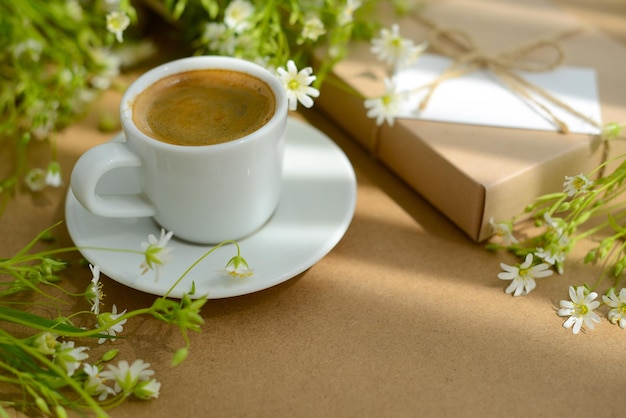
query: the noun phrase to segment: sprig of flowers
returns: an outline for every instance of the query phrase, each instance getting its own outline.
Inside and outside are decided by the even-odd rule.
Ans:
[[[625,192],[624,183],[626,179],[626,156],[622,155],[603,163],[591,173],[565,176],[562,191],[541,196],[526,208],[524,216],[530,216],[538,228],[523,236],[514,237],[513,226],[517,219],[497,222],[491,219],[494,236],[486,247],[491,250],[507,250],[525,261],[516,267],[501,263],[502,272],[498,274],[499,279],[514,280],[505,292],[517,296],[527,294],[535,288],[535,278],[551,275],[550,267],[560,274],[564,274],[567,258],[576,244],[585,239],[592,239],[597,243],[584,256],[584,263],[602,263],[604,267],[601,276],[593,283],[569,287],[569,300],[560,300],[559,316],[569,317],[562,325],[577,334],[584,328],[591,330],[601,320],[596,311],[602,304],[609,307],[608,318],[611,323],[626,328],[626,287],[623,282],[624,272],[626,265],[626,205],[623,198]],[[619,136],[626,124],[610,123],[604,127],[601,137],[606,146]],[[601,302],[595,300],[601,288],[605,290]],[[610,165],[617,165],[612,171],[606,172]]]
[[[189,331],[200,332],[203,321],[201,310],[207,299],[206,295],[192,299],[195,293],[195,285],[177,301],[168,297],[187,274],[218,248],[228,244],[235,245],[236,253],[225,265],[224,275],[238,279],[254,276],[235,241],[226,241],[209,249],[180,276],[165,295],[156,299],[151,306],[130,311],[118,311],[117,304],[112,304],[111,311],[101,312],[105,297],[100,279],[100,266],[89,265],[90,280],[82,294],[71,294],[56,284],[66,263],[56,257],[77,251],[74,247],[50,249],[34,252],[35,245],[50,235],[55,225],[41,233],[13,257],[0,259],[0,277],[13,279],[0,281],[0,322],[12,323],[32,332],[27,338],[19,337],[0,327],[0,381],[14,385],[24,393],[13,399],[0,401],[0,414],[6,405],[19,409],[37,408],[45,414],[55,413],[60,416],[65,416],[67,408],[90,411],[101,417],[107,416],[104,411],[119,404],[131,396],[145,400],[157,398],[161,387],[149,365],[139,358],[130,363],[124,359],[115,364],[110,363],[119,353],[118,349],[111,350],[95,361],[90,361],[89,344],[77,345],[81,342],[97,339],[97,344],[105,344],[119,337],[128,321],[137,316],[150,316],[178,328],[185,344],[172,355],[172,365],[178,365],[187,358],[190,346]],[[90,309],[53,319],[46,318],[30,312],[11,308],[12,297],[25,292],[35,292],[47,300],[60,312],[65,301],[47,292],[47,287],[60,291],[68,297],[85,298]],[[171,233],[163,230],[159,239],[151,235],[139,250],[129,249],[99,249],[103,251],[118,251],[138,255],[138,270],[153,270],[156,276],[164,264],[171,260]],[[85,320],[94,322],[93,328],[85,327]]]
[[[217,2],[209,1],[178,1],[166,2],[169,17],[182,28],[186,28],[185,34],[195,50],[196,54],[212,54],[233,56],[256,62],[270,69],[284,66],[290,59],[299,67],[309,66],[315,61],[314,57],[315,49],[324,45],[330,53],[322,57],[318,67],[321,75],[316,82],[318,87],[323,77],[345,53],[348,42],[354,38],[369,37],[377,25],[367,6],[374,5],[378,1],[343,0],[319,2],[298,2],[279,0],[266,1],[258,0],[234,0],[221,5]]]
[[[141,41],[121,46],[122,35],[131,22],[136,22],[137,15],[129,0],[114,2],[81,2],[77,0],[51,0],[42,4],[29,0],[0,3],[0,26],[4,29],[0,42],[0,112],[3,116],[0,122],[0,142],[10,154],[4,156],[2,163],[6,168],[0,181],[0,215],[13,194],[25,187],[27,191],[38,193],[49,187],[59,187],[63,182],[63,173],[56,154],[56,133],[83,115],[102,91],[108,89],[123,67],[131,66],[152,52],[148,42]],[[35,144],[47,144],[50,149],[50,160],[45,167],[33,164],[27,157],[27,150]]]
[[[400,90],[400,86],[396,82],[395,76],[399,70],[415,63],[428,47],[428,43],[425,41],[416,45],[412,39],[402,37],[398,24],[392,24],[391,29],[385,28],[381,29],[378,37],[374,37],[371,41],[371,51],[377,59],[391,66],[389,78],[384,78],[385,90],[382,96],[365,99],[364,105],[368,109],[367,116],[376,119],[376,123],[379,127],[386,122],[392,127],[396,118],[401,115],[413,112],[417,105],[409,101],[414,90]]]

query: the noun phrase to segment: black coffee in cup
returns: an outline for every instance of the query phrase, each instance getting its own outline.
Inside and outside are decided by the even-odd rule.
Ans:
[[[133,120],[137,127],[148,136],[166,143],[189,146],[213,145],[239,139],[257,130],[268,122],[274,114],[276,104],[271,88],[263,81],[251,75],[239,71],[216,69],[204,69],[184,72],[168,76],[156,82],[138,95],[133,105]]]

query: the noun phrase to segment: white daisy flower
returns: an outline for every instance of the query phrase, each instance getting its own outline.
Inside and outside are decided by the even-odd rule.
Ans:
[[[513,230],[511,222],[495,222],[492,216],[489,221],[491,228],[492,226],[493,233],[501,239],[504,246],[509,246],[518,243],[518,240],[514,236],[512,230]]]
[[[108,379],[115,382],[115,390],[117,394],[122,391],[126,394],[131,394],[139,382],[144,381],[148,381],[154,373],[154,371],[149,369],[150,364],[140,359],[136,359],[131,365],[125,360],[120,361],[117,366],[109,364],[106,370],[100,372],[100,376],[104,379]]]
[[[106,15],[106,26],[108,31],[114,34],[118,42],[123,43],[123,32],[127,29],[131,22],[129,16],[124,12],[116,11],[112,11]]]
[[[119,322],[113,323],[126,313],[126,309],[118,314],[116,305],[114,304],[110,313],[103,313],[98,315],[98,323],[100,327],[108,326],[108,327],[104,333],[108,335],[113,338],[102,337],[98,339],[98,344],[102,344],[108,340],[115,340],[115,336],[123,331],[123,325],[127,322],[127,318]]]
[[[296,111],[298,102],[307,108],[313,107],[314,102],[312,97],[319,97],[319,90],[309,85],[317,78],[312,73],[312,67],[307,67],[299,71],[293,61],[289,60],[285,69],[281,67],[277,69],[278,77],[286,90],[289,102],[289,110]]]
[[[528,254],[524,262],[516,266],[511,266],[503,263],[499,264],[504,271],[498,274],[498,278],[502,280],[510,280],[512,281],[505,291],[508,294],[513,293],[514,296],[526,295],[536,287],[535,279],[549,276],[553,274],[553,270],[549,270],[549,265],[545,263],[538,264],[533,266],[533,254]]]
[[[48,186],[54,187],[56,188],[61,186],[62,184],[61,171],[59,163],[56,161],[54,161],[49,164],[48,169],[46,173],[45,184]]]
[[[361,0],[346,0],[346,4],[342,11],[337,15],[337,21],[340,26],[345,26],[353,21],[353,16],[356,10],[360,8],[362,4]]]
[[[626,329],[626,288],[622,288],[620,291],[619,296],[616,295],[615,291],[612,287],[609,291],[608,295],[603,295],[602,299],[605,304],[612,308],[608,314],[608,318],[612,324],[619,324],[620,328]]]
[[[166,246],[173,235],[172,230],[166,233],[164,229],[161,229],[161,234],[158,240],[152,233],[148,237],[148,242],[142,242],[141,246],[143,250],[145,258],[140,266],[143,275],[150,270],[155,270],[155,282],[159,279],[162,266],[171,260],[171,253],[174,249],[174,248]]]
[[[69,376],[72,376],[80,365],[80,361],[87,359],[89,355],[83,352],[89,348],[85,347],[75,347],[74,341],[64,341],[59,344],[53,356],[54,363],[64,368]]]
[[[594,292],[590,292],[583,286],[574,287],[570,285],[569,290],[570,300],[561,300],[558,312],[558,316],[570,316],[563,324],[563,328],[572,328],[573,334],[578,334],[584,324],[590,329],[594,328],[593,322],[600,323],[600,317],[594,311],[601,303],[594,300],[598,295]]]
[[[417,60],[422,53],[426,50],[429,44],[425,42],[416,46],[412,40],[402,37],[399,31],[399,25],[393,24],[390,30],[385,28],[381,29],[380,36],[372,40],[371,52],[376,55],[378,59],[392,65],[395,69],[407,66]]]
[[[226,26],[222,23],[214,22],[210,22],[205,24],[204,30],[201,36],[201,41],[208,46],[209,50],[216,51],[218,50],[223,37],[227,30]]]
[[[226,274],[233,277],[242,278],[249,277],[253,275],[253,271],[249,267],[245,259],[238,255],[230,259],[223,271]]]
[[[575,195],[587,192],[589,188],[593,185],[593,182],[587,178],[584,174],[580,173],[580,174],[573,176],[565,176],[565,182],[563,183],[564,191],[567,195],[571,197]]]
[[[309,40],[314,42],[318,40],[318,38],[326,33],[324,25],[320,18],[316,15],[310,15],[304,22],[301,35],[303,40]]]
[[[100,265],[94,265],[96,266],[90,264],[89,267],[92,273],[92,279],[86,290],[85,295],[91,304],[91,311],[97,316],[100,312],[100,306],[102,303],[101,301],[103,297],[102,288],[102,283],[99,282],[100,278]]]
[[[87,393],[93,396],[98,396],[98,400],[101,401],[105,400],[109,395],[115,395],[116,393],[113,388],[110,387],[105,384],[104,381],[100,375],[100,371],[98,367],[94,365],[84,364],[83,366],[83,370],[87,376],[83,384],[83,387]]]
[[[255,12],[254,6],[249,2],[245,0],[234,0],[229,3],[224,12],[224,22],[226,26],[238,34],[243,32],[250,27],[250,18]]]
[[[53,355],[56,351],[56,349],[59,344],[57,340],[57,335],[50,332],[44,332],[36,337],[32,345],[39,350],[42,354],[49,355]]]
[[[25,182],[28,188],[33,192],[38,192],[43,190],[46,186],[46,182],[47,172],[40,168],[36,168],[29,170],[25,177]]]
[[[402,113],[407,102],[407,95],[402,92],[398,92],[395,80],[385,79],[385,91],[382,97],[366,99],[364,103],[365,107],[368,109],[367,116],[371,118],[375,118],[378,126],[382,125],[385,121],[391,126],[393,126],[396,118]]]
[[[154,399],[158,398],[160,390],[161,384],[153,378],[149,380],[144,380],[139,382],[133,390],[133,394],[138,398],[144,400]]]

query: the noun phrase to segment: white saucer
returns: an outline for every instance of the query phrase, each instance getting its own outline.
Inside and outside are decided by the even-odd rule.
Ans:
[[[356,182],[354,170],[342,150],[321,132],[302,122],[290,118],[287,125],[283,188],[280,202],[276,211],[268,223],[257,232],[239,242],[241,253],[255,274],[243,279],[232,277],[220,272],[231,257],[237,254],[233,244],[220,248],[206,258],[190,272],[170,295],[179,298],[195,283],[196,297],[207,295],[211,299],[239,296],[265,289],[283,282],[305,271],[327,254],[342,238],[353,218],[356,201]],[[89,263],[100,265],[102,273],[114,280],[135,289],[157,295],[164,295],[185,270],[211,247],[196,245],[172,239],[169,246],[174,248],[171,261],[163,266],[160,278],[156,283],[152,270],[141,276],[142,255],[91,249],[92,247],[141,250],[141,244],[151,234],[160,237],[160,227],[150,218],[106,218],[91,214],[80,205],[70,190],[66,202],[66,222],[71,237]],[[131,193],[138,187],[125,179],[115,178],[112,172],[101,179],[100,190],[106,189],[108,183],[123,184]]]

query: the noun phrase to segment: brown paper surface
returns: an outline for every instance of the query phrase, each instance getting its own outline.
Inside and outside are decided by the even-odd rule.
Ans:
[[[323,111],[350,133],[388,167],[440,210],[472,238],[480,242],[491,234],[489,219],[506,220],[523,212],[524,207],[537,196],[557,190],[562,186],[565,176],[593,170],[602,160],[602,148],[598,138],[585,135],[492,127],[402,119],[397,119],[393,127],[386,125],[377,128],[373,120],[366,117],[362,99],[350,95],[333,83],[327,83],[319,102]],[[586,27],[583,33],[571,36],[560,42],[565,58],[564,65],[590,67],[596,69],[604,122],[620,121],[626,113],[626,85],[623,81],[623,70],[626,66],[626,47],[581,20],[542,0],[471,1],[465,0],[448,0],[427,2],[420,15],[444,29],[452,28],[469,34],[479,49],[489,54],[495,54],[557,32],[579,26]],[[369,50],[369,44],[361,43],[354,46],[347,59],[336,67],[334,75],[366,97],[375,97],[383,92],[387,68],[378,62]],[[418,43],[428,39],[430,31],[412,15],[398,20],[402,35]],[[530,55],[533,60],[548,59],[553,52],[543,49]],[[625,146],[616,144],[613,155],[623,152]]]
[[[149,361],[161,386],[160,398],[149,402],[130,401],[108,412],[113,417],[451,417],[620,417],[626,408],[624,393],[624,367],[619,356],[626,332],[603,319],[596,329],[576,336],[561,327],[563,320],[554,313],[559,300],[567,298],[567,285],[592,281],[599,276],[599,269],[577,261],[590,244],[584,241],[566,263],[564,276],[539,280],[537,289],[526,297],[514,298],[504,294],[505,284],[496,278],[500,262],[513,263],[513,258],[486,252],[370,155],[326,117],[315,111],[299,115],[327,134],[344,149],[357,171],[358,198],[355,216],[345,236],[332,252],[303,274],[271,289],[237,298],[208,301],[201,314],[206,322],[201,333],[191,335],[191,354],[185,363],[173,369],[169,364],[172,352],[183,345],[177,332],[148,317],[130,321],[125,327],[124,338],[89,351],[94,358],[105,349],[120,348],[120,359]],[[117,94],[107,94],[89,117],[57,136],[65,186],[40,194],[18,193],[0,220],[0,258],[13,255],[43,229],[64,218],[63,206],[72,165],[85,150],[112,137],[96,131],[97,113],[104,109],[115,112],[120,99]],[[123,310],[150,306],[154,297],[117,284],[114,280],[103,276],[106,310],[114,303]],[[88,269],[75,264],[63,274],[63,286],[70,290],[83,290],[91,277]],[[72,244],[62,225],[57,233],[58,247]],[[40,149],[33,154],[44,164],[48,154]],[[597,5],[599,23],[607,0]],[[77,306],[60,306],[67,315]],[[626,11],[621,7],[621,22],[626,22]],[[34,295],[27,296],[31,302],[43,302]],[[25,417],[9,409],[9,417]],[[0,400],[4,400],[5,390],[0,384]]]

